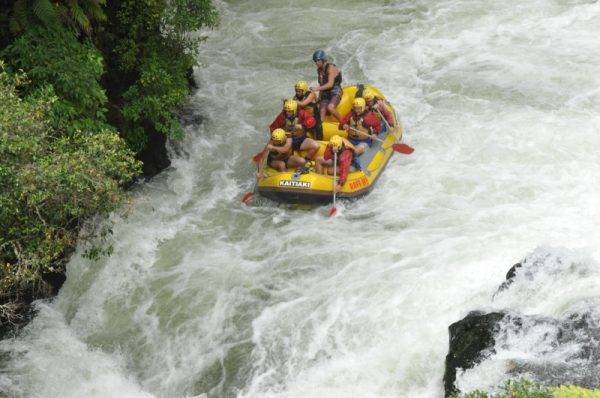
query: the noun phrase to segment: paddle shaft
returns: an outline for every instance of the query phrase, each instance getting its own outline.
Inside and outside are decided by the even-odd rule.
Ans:
[[[264,169],[267,159],[267,152],[268,154],[267,146],[260,152],[253,157],[253,161],[257,162],[257,177],[253,185],[252,191],[245,192],[242,198],[242,203],[247,205],[254,195],[255,194],[258,181],[258,175],[261,175]]]
[[[333,207],[335,210],[336,202],[336,192],[337,178],[336,180],[337,174],[337,152],[334,151],[334,160],[333,165],[334,169],[333,180]]]
[[[367,133],[357,129],[350,126],[348,126],[350,130],[351,130],[357,133],[361,134],[366,137],[373,139],[374,139],[380,142],[384,142],[384,140],[379,138],[380,137],[372,137],[368,134]]]
[[[399,143],[399,141],[398,137],[394,134],[395,139],[396,143],[392,146],[394,150],[395,151],[400,153],[409,154],[413,152],[414,150],[415,149],[406,144]],[[376,108],[376,110],[379,115],[383,120],[389,132],[391,132],[391,128],[388,122],[382,114],[378,108]]]

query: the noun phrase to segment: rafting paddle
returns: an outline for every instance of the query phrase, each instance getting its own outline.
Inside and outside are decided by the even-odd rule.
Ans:
[[[395,143],[392,145],[392,149],[396,152],[407,154],[413,153],[414,149],[405,144],[401,144]],[[377,140],[378,141],[383,143],[385,141],[384,140],[378,137],[372,137],[368,134],[367,133],[354,128],[350,126],[349,125],[349,129],[353,131],[363,135],[366,137]]]
[[[256,163],[257,163],[257,168],[258,174],[261,174],[262,172],[263,167],[265,158],[265,152],[267,151],[267,147],[265,147],[262,151],[253,156],[252,160]],[[254,193],[256,190],[257,181],[256,183],[255,181],[254,186],[252,191],[245,192],[242,198],[242,203],[246,205],[247,205],[254,195]]]
[[[329,212],[329,217],[330,217],[334,216],[337,212],[336,205],[336,187],[337,183],[336,179],[337,169],[337,152],[334,151],[334,156],[333,165],[334,169],[333,180],[333,203],[332,207]]]
[[[407,154],[411,154],[415,149],[406,144],[395,142],[392,146],[393,150],[400,153]],[[391,133],[391,128],[388,122],[382,114],[379,109],[375,108],[378,114],[384,122],[389,132],[390,131]]]
[[[250,200],[251,200],[254,195],[254,192],[252,192],[248,191],[250,192],[245,192],[242,198],[242,203],[246,205],[247,205]]]
[[[262,160],[263,152],[264,151],[261,151],[253,156],[252,159],[253,162],[258,163]]]

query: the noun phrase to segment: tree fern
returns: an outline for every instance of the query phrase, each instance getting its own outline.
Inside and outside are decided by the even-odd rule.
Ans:
[[[69,0],[69,9],[72,20],[76,26],[82,30],[87,34],[89,34],[91,30],[91,25],[90,21],[83,10],[78,4],[77,0]]]
[[[33,4],[31,8],[36,18],[43,24],[48,27],[57,27],[59,22],[56,7],[48,0],[34,0]]]
[[[106,0],[83,0],[81,6],[90,20],[102,21],[106,21],[106,16],[104,12],[102,7],[106,5]]]
[[[27,5],[27,0],[16,0],[13,6],[12,14],[9,23],[9,28],[12,34],[17,34],[23,31],[27,25],[28,16]]]
[[[40,23],[47,27],[54,28],[61,24],[72,27],[76,30],[90,35],[92,28],[92,21],[105,21],[106,17],[103,8],[106,4],[106,0],[15,0],[9,22],[9,28],[12,34],[17,35],[21,33],[33,24]]]

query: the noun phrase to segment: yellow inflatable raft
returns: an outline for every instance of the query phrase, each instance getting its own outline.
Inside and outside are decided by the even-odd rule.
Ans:
[[[317,174],[314,169],[314,162],[310,162],[306,167],[295,170],[290,168],[285,172],[280,172],[264,164],[264,171],[265,177],[257,182],[257,192],[263,196],[279,202],[296,203],[323,203],[331,201],[334,183],[333,176]],[[346,182],[336,197],[341,198],[356,198],[366,194],[371,190],[383,171],[394,151],[392,145],[401,140],[403,131],[400,123],[396,123],[397,127],[391,131],[387,129],[385,124],[382,120],[382,129],[379,136],[384,142],[374,141],[371,147],[364,153],[356,158],[360,167],[352,167]],[[376,91],[379,97],[385,99],[379,90],[372,86],[359,86],[355,85],[343,87],[343,95],[337,110],[343,116],[351,110],[352,102],[358,92],[368,87]],[[346,136],[346,131],[339,130],[337,120],[329,115],[323,123],[323,141],[319,141],[320,148],[316,156],[323,156],[327,144],[331,136],[335,135]],[[395,109],[386,101],[388,107],[396,119]],[[266,155],[261,161],[267,162]],[[302,150],[299,155],[304,155]]]

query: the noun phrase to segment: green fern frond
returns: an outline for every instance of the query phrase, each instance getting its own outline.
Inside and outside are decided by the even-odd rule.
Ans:
[[[9,25],[8,23],[10,33],[16,36],[17,35],[23,31],[23,26],[19,24],[18,20],[14,18],[11,18],[9,21]]]
[[[11,32],[15,35],[22,32],[27,24],[28,17],[27,6],[27,0],[16,0],[13,6],[12,14],[9,23],[9,28]]]
[[[86,34],[90,34],[91,26],[90,21],[83,10],[77,2],[73,2],[70,8],[70,12],[73,20],[76,25],[83,30]]]
[[[86,14],[90,20],[102,21],[106,21],[106,15],[102,7],[107,3],[105,1],[89,0],[83,0],[82,8],[84,9]]]
[[[48,0],[35,0],[32,7],[33,14],[47,27],[56,27],[58,23],[58,17],[57,12],[55,8],[52,3]]]

